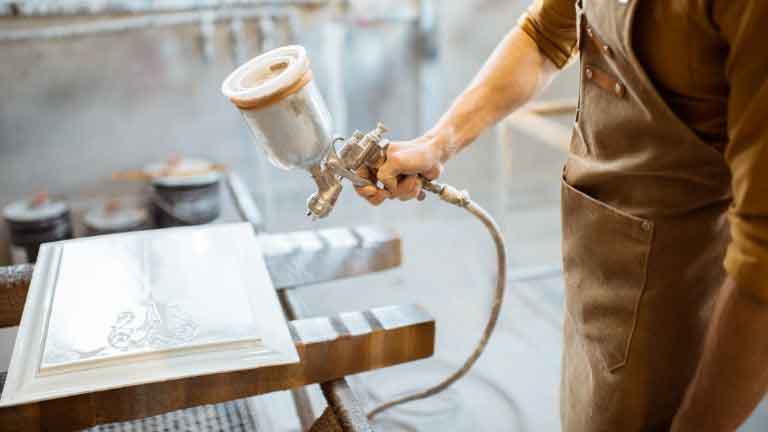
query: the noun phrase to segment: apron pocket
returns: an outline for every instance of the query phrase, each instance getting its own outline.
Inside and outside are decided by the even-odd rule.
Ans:
[[[636,323],[639,305],[645,286],[647,263],[653,236],[653,222],[628,214],[595,199],[570,185],[562,179],[562,218],[564,267],[566,291],[566,325],[571,325],[580,341],[570,341],[570,343],[582,343],[591,363],[598,362],[610,371],[618,369],[626,364]]]

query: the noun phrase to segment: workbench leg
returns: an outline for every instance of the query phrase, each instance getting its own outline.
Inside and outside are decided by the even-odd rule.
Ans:
[[[369,423],[366,415],[361,406],[359,401],[356,397],[345,379],[338,379],[320,384],[321,388],[330,408],[332,409],[343,431],[357,432],[368,431],[372,432],[373,430]]]
[[[314,414],[309,395],[306,386],[291,389],[291,394],[300,423],[301,429],[304,432],[309,431],[316,418]],[[291,302],[285,292],[295,289],[289,288],[277,291],[279,300],[284,311],[287,320],[294,320],[297,314],[293,304],[295,301]]]
[[[309,430],[314,422],[316,417],[314,413],[306,386],[291,389],[291,393],[294,404],[299,420],[302,432],[305,432]]]
[[[320,385],[329,407],[333,412],[344,432],[374,432],[360,404],[345,379],[341,379],[325,382]],[[287,288],[278,292],[278,297],[289,321],[307,315],[306,309],[297,294],[297,288]],[[294,401],[299,412],[299,401],[294,394]],[[303,386],[300,390],[304,390],[304,397],[308,396]],[[308,409],[311,415],[311,404]],[[308,405],[310,399],[306,398]]]

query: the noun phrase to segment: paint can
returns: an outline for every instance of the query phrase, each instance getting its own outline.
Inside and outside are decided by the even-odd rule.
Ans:
[[[86,234],[90,236],[133,231],[145,229],[149,228],[148,218],[146,209],[133,206],[125,206],[118,200],[110,200],[102,205],[97,206],[87,211],[83,217],[83,223]]]
[[[149,164],[144,170],[151,178],[150,207],[153,221],[157,228],[203,224],[211,222],[219,217],[221,208],[220,185],[222,176],[218,166],[208,161],[200,159],[181,159],[168,163]]]
[[[42,243],[64,240],[72,238],[73,232],[70,216],[70,208],[66,202],[49,198],[47,194],[40,194],[30,200],[22,200],[16,201],[4,207],[2,214],[9,231],[11,259],[14,264],[32,263],[36,261],[39,248]]]

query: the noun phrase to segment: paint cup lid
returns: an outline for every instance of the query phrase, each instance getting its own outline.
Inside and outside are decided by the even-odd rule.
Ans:
[[[120,231],[135,228],[144,225],[147,220],[147,213],[145,209],[134,207],[123,207],[118,205],[116,201],[110,201],[102,205],[95,207],[86,212],[84,216],[83,223],[88,227],[97,231]]]
[[[68,212],[69,207],[64,201],[52,200],[46,196],[42,198],[29,199],[16,201],[4,207],[2,213],[5,220],[12,222],[24,223],[27,222],[38,222],[53,219],[61,216]]]
[[[227,77],[222,84],[221,90],[235,105],[242,109],[257,109],[278,102],[287,96],[296,92],[306,85],[312,78],[309,62],[305,48],[298,45],[291,45],[274,49],[262,54],[240,66]]]
[[[151,163],[144,167],[144,171],[152,180],[152,184],[162,186],[174,187],[175,186],[200,186],[212,184],[218,181],[221,177],[220,166],[204,159],[184,158],[172,161]]]

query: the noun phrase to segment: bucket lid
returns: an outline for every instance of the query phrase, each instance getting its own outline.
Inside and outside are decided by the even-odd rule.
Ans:
[[[68,212],[69,207],[64,201],[54,200],[50,199],[46,194],[41,194],[33,198],[15,201],[3,208],[3,216],[7,221],[24,223],[25,222],[37,222],[56,218],[61,216]]]
[[[222,84],[221,90],[234,104],[243,109],[257,109],[278,102],[287,96],[296,92],[306,85],[312,78],[309,61],[304,47],[297,45],[289,45],[272,50],[260,55],[240,66],[227,77]]]
[[[145,209],[134,207],[123,207],[119,201],[108,201],[104,204],[93,208],[86,212],[84,216],[83,223],[90,228],[100,231],[118,231],[133,228],[143,225],[147,220],[147,213]]]
[[[199,186],[212,184],[218,181],[221,177],[220,166],[204,159],[184,158],[175,160],[151,163],[145,166],[143,171],[151,178],[152,184],[163,186]]]

